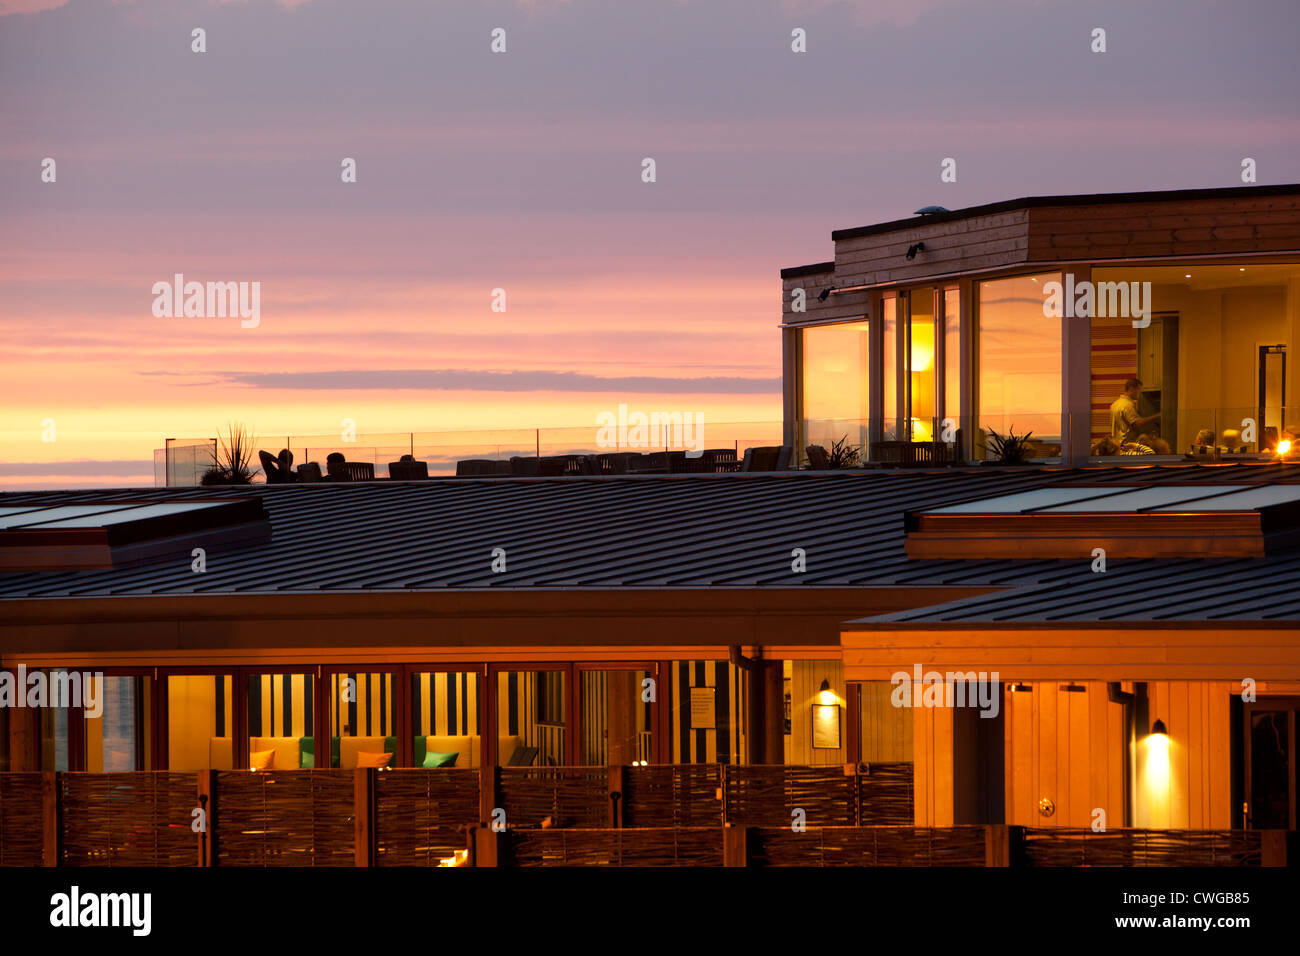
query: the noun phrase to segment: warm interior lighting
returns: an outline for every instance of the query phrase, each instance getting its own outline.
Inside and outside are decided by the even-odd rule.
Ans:
[[[1144,760],[1141,786],[1145,807],[1147,825],[1157,827],[1168,826],[1171,798],[1170,752],[1171,744],[1164,722],[1158,719],[1152,725],[1151,732],[1142,742]]]
[[[819,689],[819,702],[824,705],[828,705],[836,703],[836,698],[828,679],[823,679]]]
[[[933,437],[930,425],[918,419],[914,418],[911,421],[911,429],[913,439],[919,441],[932,441]]]
[[[1287,455],[1290,451],[1292,447],[1292,441],[1283,439],[1279,442],[1276,450],[1279,457]]]
[[[933,358],[933,347],[932,343],[919,342],[914,335],[911,351],[911,360],[908,371],[921,372],[929,369]]]

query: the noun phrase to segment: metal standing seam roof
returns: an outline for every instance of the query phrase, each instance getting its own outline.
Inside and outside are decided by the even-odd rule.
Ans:
[[[1085,468],[983,468],[888,471],[524,479],[493,478],[206,489],[137,489],[0,493],[0,508],[32,505],[46,507],[123,499],[198,500],[235,493],[260,495],[274,530],[270,543],[210,550],[205,574],[192,573],[188,552],[175,560],[113,570],[0,573],[0,601],[20,599],[203,594],[560,589],[763,588],[996,586],[1008,591],[869,619],[873,622],[1300,621],[1300,549],[1258,559],[1110,561],[1106,574],[1092,574],[1089,560],[908,560],[904,553],[903,513],[1068,483],[1197,482],[1214,485],[1300,481],[1300,467],[1237,464]],[[506,549],[507,571],[491,573],[492,548]],[[791,550],[806,549],[807,572],[791,572]]]

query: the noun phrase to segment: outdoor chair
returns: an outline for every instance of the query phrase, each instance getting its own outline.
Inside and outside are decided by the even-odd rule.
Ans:
[[[526,457],[516,456],[510,459],[511,475],[519,477],[530,477],[537,476],[539,471],[540,458],[530,456]]]
[[[830,465],[829,456],[825,447],[820,445],[809,445],[806,449],[810,470],[830,470]]]
[[[631,473],[654,474],[663,474],[668,472],[669,468],[668,454],[664,452],[653,452],[640,455],[629,463]]]
[[[490,459],[471,459],[457,461],[456,476],[463,477],[508,476],[512,474],[512,467],[510,461]]]
[[[428,478],[428,463],[422,460],[415,460],[409,455],[404,455],[401,460],[388,463],[388,471],[390,480],[422,480]]]
[[[788,469],[791,455],[792,446],[758,446],[747,448],[740,469],[743,472],[760,472],[783,471]]]
[[[297,467],[298,483],[314,483],[324,481],[319,463],[315,462],[302,463]]]
[[[539,468],[537,474],[545,477],[583,475],[592,473],[587,463],[587,456],[581,455],[559,455],[540,458]]]
[[[374,480],[374,464],[369,462],[348,462],[334,462],[329,465],[329,480],[349,482]]]
[[[606,453],[592,456],[591,461],[593,473],[600,475],[615,475],[628,474],[632,469],[635,460],[643,457],[635,453]]]

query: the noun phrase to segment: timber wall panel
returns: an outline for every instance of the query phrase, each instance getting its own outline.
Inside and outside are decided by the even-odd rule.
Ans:
[[[610,811],[607,768],[602,767],[504,767],[498,769],[498,794],[506,814],[507,826],[539,826],[549,817],[554,827],[603,827],[608,824]]]
[[[197,774],[190,772],[122,772],[118,773],[60,773],[62,836],[61,866],[154,866],[177,867],[197,865],[198,836],[192,829],[192,809],[197,806]]]
[[[437,866],[440,860],[467,846],[466,826],[479,822],[479,771],[475,769],[407,769],[384,770],[375,777],[375,833],[377,866]]]
[[[952,866],[983,867],[985,863],[985,829],[980,827],[924,828],[904,827],[840,827],[810,828],[803,832],[795,832],[788,828],[764,827],[751,831],[750,866]]]
[[[44,804],[42,788],[42,774],[38,772],[2,772],[0,776],[0,866],[40,866],[43,860],[44,844]]]
[[[349,866],[355,863],[354,805],[354,770],[309,770],[305,771],[223,771],[218,773],[218,859],[220,865],[253,866]]]
[[[520,830],[510,833],[510,851],[516,866],[723,866],[723,831],[716,827],[701,828]]]

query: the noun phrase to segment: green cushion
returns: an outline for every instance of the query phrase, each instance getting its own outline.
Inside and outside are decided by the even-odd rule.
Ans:
[[[426,753],[422,766],[425,768],[453,767],[459,755],[459,752],[447,753],[441,753],[430,751]]]
[[[425,735],[419,735],[414,738],[414,747],[413,749],[414,761],[413,765],[417,767],[423,766],[425,757],[427,750],[427,741]]]
[[[315,765],[314,758],[314,737],[302,737],[300,740],[300,769],[314,769]]]

